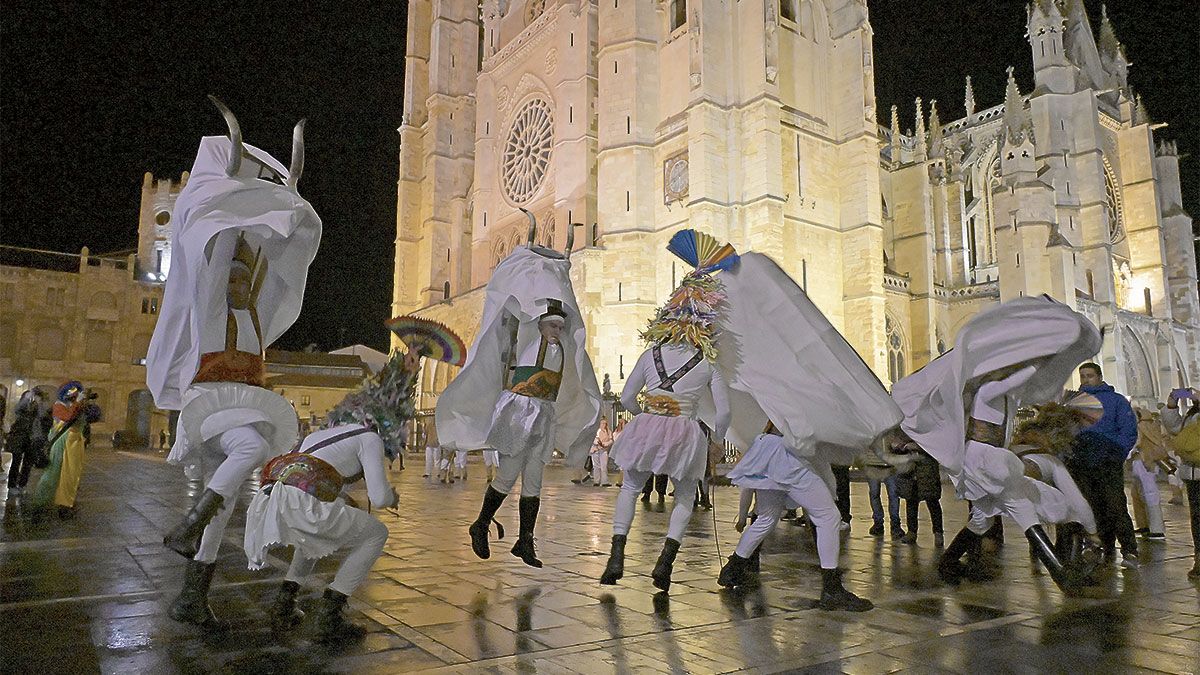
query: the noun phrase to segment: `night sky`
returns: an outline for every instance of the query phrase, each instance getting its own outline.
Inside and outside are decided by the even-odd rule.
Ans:
[[[146,3],[137,9],[118,3],[5,3],[0,19],[0,243],[70,252],[86,244],[94,254],[135,248],[142,174],[176,178],[191,166],[200,136],[226,133],[223,122],[204,97],[215,93],[237,113],[247,142],[264,148],[288,165],[292,125],[307,116],[307,160],[300,190],[324,219],[325,231],[300,319],[276,346],[296,349],[315,342],[324,350],[358,342],[385,349],[391,286],[407,2],[210,2]],[[1002,102],[1006,65],[1013,65],[1022,91],[1028,94],[1032,80],[1024,1],[870,0],[879,116],[886,125],[892,103],[900,105],[902,127],[913,128],[913,98],[937,99],[943,123],[963,116],[963,78],[971,74],[979,110]],[[1200,12],[1195,1],[1109,0],[1107,9],[1132,65],[1130,81],[1142,95],[1153,119],[1170,123],[1158,136],[1177,140],[1184,160],[1185,209],[1200,218],[1200,146]],[[1094,29],[1099,30],[1099,2],[1087,0]]]

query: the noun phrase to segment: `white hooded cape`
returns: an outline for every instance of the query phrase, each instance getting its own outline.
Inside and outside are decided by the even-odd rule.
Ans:
[[[260,168],[252,159],[244,158],[238,176],[230,177],[224,172],[232,144],[226,136],[203,138],[187,184],[176,200],[172,238],[172,258],[163,304],[147,354],[147,384],[159,409],[181,410],[184,395],[199,368],[201,330],[225,330],[229,268],[238,233],[244,232],[249,245],[262,251],[269,269],[259,295],[257,309],[261,325],[263,350],[293,325],[301,308],[308,270],[319,246],[322,222],[309,203],[292,188],[256,178]],[[264,151],[244,143],[244,152],[286,177],[289,171]]]
[[[598,429],[601,396],[590,359],[585,351],[586,332],[569,277],[570,260],[542,255],[526,247],[519,247],[497,266],[486,288],[482,321],[478,337],[470,348],[465,366],[439,397],[435,417],[440,445],[446,449],[474,450],[486,447],[494,411],[504,383],[505,352],[509,349],[509,331],[502,321],[509,314],[521,321],[517,345],[536,339],[537,320],[547,311],[547,299],[559,300],[568,320],[561,336],[564,362],[559,395],[555,403],[556,421],[555,447],[566,456],[568,465],[583,465]]]
[[[717,343],[719,367],[729,387],[732,422],[726,439],[744,451],[751,445],[770,419],[783,434],[786,446],[798,455],[846,465],[865,452],[876,438],[898,424],[902,415],[875,374],[801,289],[773,260],[763,254],[751,252],[742,255],[736,267],[718,274],[727,294],[727,305],[720,314]],[[701,408],[701,417],[711,426],[715,413],[710,406]]]
[[[980,379],[996,370],[1039,359],[1037,371],[1027,382],[1008,393],[1016,405],[1039,404],[1058,397],[1071,374],[1078,365],[1098,352],[1101,346],[1101,334],[1090,321],[1066,305],[1043,296],[1013,299],[983,312],[971,319],[957,336],[954,348],[893,385],[892,395],[905,416],[901,428],[952,475],[962,473],[966,444],[966,424]]]

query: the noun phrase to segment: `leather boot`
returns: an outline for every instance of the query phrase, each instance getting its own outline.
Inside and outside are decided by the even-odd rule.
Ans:
[[[604,585],[615,585],[618,580],[622,578],[623,574],[624,551],[627,539],[627,535],[622,535],[614,534],[612,537],[610,555],[604,571],[599,582]]]
[[[861,598],[844,588],[841,582],[842,571],[837,568],[821,570],[823,586],[821,596],[818,605],[821,609],[830,610],[841,610],[857,612],[867,611],[873,608],[873,603],[868,600]]]
[[[208,602],[208,593],[216,564],[190,560],[186,568],[183,588],[169,609],[169,614],[173,620],[193,624],[209,630],[223,630],[228,627],[226,623],[219,621],[215,616]]]
[[[316,620],[314,640],[321,643],[357,641],[363,639],[367,633],[366,629],[347,621],[341,613],[349,597],[330,588],[326,588],[316,611]]]
[[[526,497],[522,496],[519,500],[519,534],[518,539],[512,548],[510,552],[531,567],[540,568],[544,565],[536,556],[533,533],[540,504],[540,497]]]
[[[507,495],[496,490],[490,484],[485,493],[479,516],[469,528],[473,552],[481,559],[486,559],[490,557],[490,548],[488,542],[488,537],[490,525],[494,520],[494,516],[505,499]],[[497,523],[499,538],[503,539],[503,529]]]
[[[1085,571],[1074,566],[1065,566],[1056,555],[1053,547],[1048,536],[1041,525],[1034,525],[1024,532],[1030,543],[1031,550],[1045,567],[1055,582],[1063,592],[1069,595],[1077,593],[1082,586],[1087,575]]]
[[[276,631],[286,631],[298,625],[303,619],[304,613],[296,608],[296,597],[300,589],[299,582],[285,580],[280,587],[270,611],[272,629]]]
[[[761,543],[754,551],[749,558],[749,571],[757,578],[761,570]]]
[[[965,569],[961,560],[964,555],[971,555],[978,556],[982,545],[982,537],[964,527],[955,537],[944,551],[938,564],[938,573],[942,580],[952,584],[958,584],[965,575]]]
[[[204,529],[221,508],[224,497],[207,488],[202,494],[195,505],[175,528],[163,538],[163,545],[191,560],[198,551]]]
[[[718,584],[725,588],[741,587],[753,585],[755,575],[752,568],[753,555],[749,558],[743,558],[733,553],[721,570],[718,579]]]
[[[668,591],[671,584],[671,575],[674,562],[680,546],[680,542],[673,539],[667,538],[664,543],[662,551],[651,574],[654,586],[663,591]]]

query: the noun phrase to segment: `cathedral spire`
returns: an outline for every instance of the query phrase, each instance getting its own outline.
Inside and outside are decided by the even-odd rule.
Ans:
[[[926,136],[926,129],[923,111],[922,99],[917,97],[915,103],[916,110],[915,135],[917,161],[926,160],[928,156],[928,148]]]
[[[891,137],[890,141],[891,153],[891,159],[893,163],[899,164],[901,160],[901,132],[899,120],[898,105],[891,105],[891,112],[890,129]]]
[[[1119,57],[1124,59],[1123,47],[1117,37],[1111,22],[1108,17],[1107,13],[1106,6],[1102,4],[1102,16],[1098,44],[1101,54],[1114,58]]]
[[[1022,143],[1031,132],[1032,122],[1029,114],[1025,108],[1024,102],[1014,77],[1014,70],[1011,66],[1007,68],[1008,76],[1004,109],[1004,124],[1007,142],[1018,144]]]
[[[975,110],[975,101],[971,78],[968,74],[966,79],[964,103],[966,111],[968,117],[974,114]]]
[[[1132,122],[1135,126],[1150,123],[1150,117],[1147,109],[1140,94],[1137,94],[1135,101],[1135,105],[1133,113]]]
[[[930,117],[929,124],[930,128],[929,135],[929,154],[933,157],[940,157],[944,155],[943,136],[936,106],[936,100],[931,100],[930,105]]]

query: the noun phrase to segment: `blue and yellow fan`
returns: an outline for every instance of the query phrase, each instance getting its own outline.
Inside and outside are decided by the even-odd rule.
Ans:
[[[696,268],[697,272],[708,273],[729,269],[735,265],[739,258],[733,246],[727,243],[723,245],[712,236],[692,229],[684,229],[672,236],[667,247],[669,251]]]

